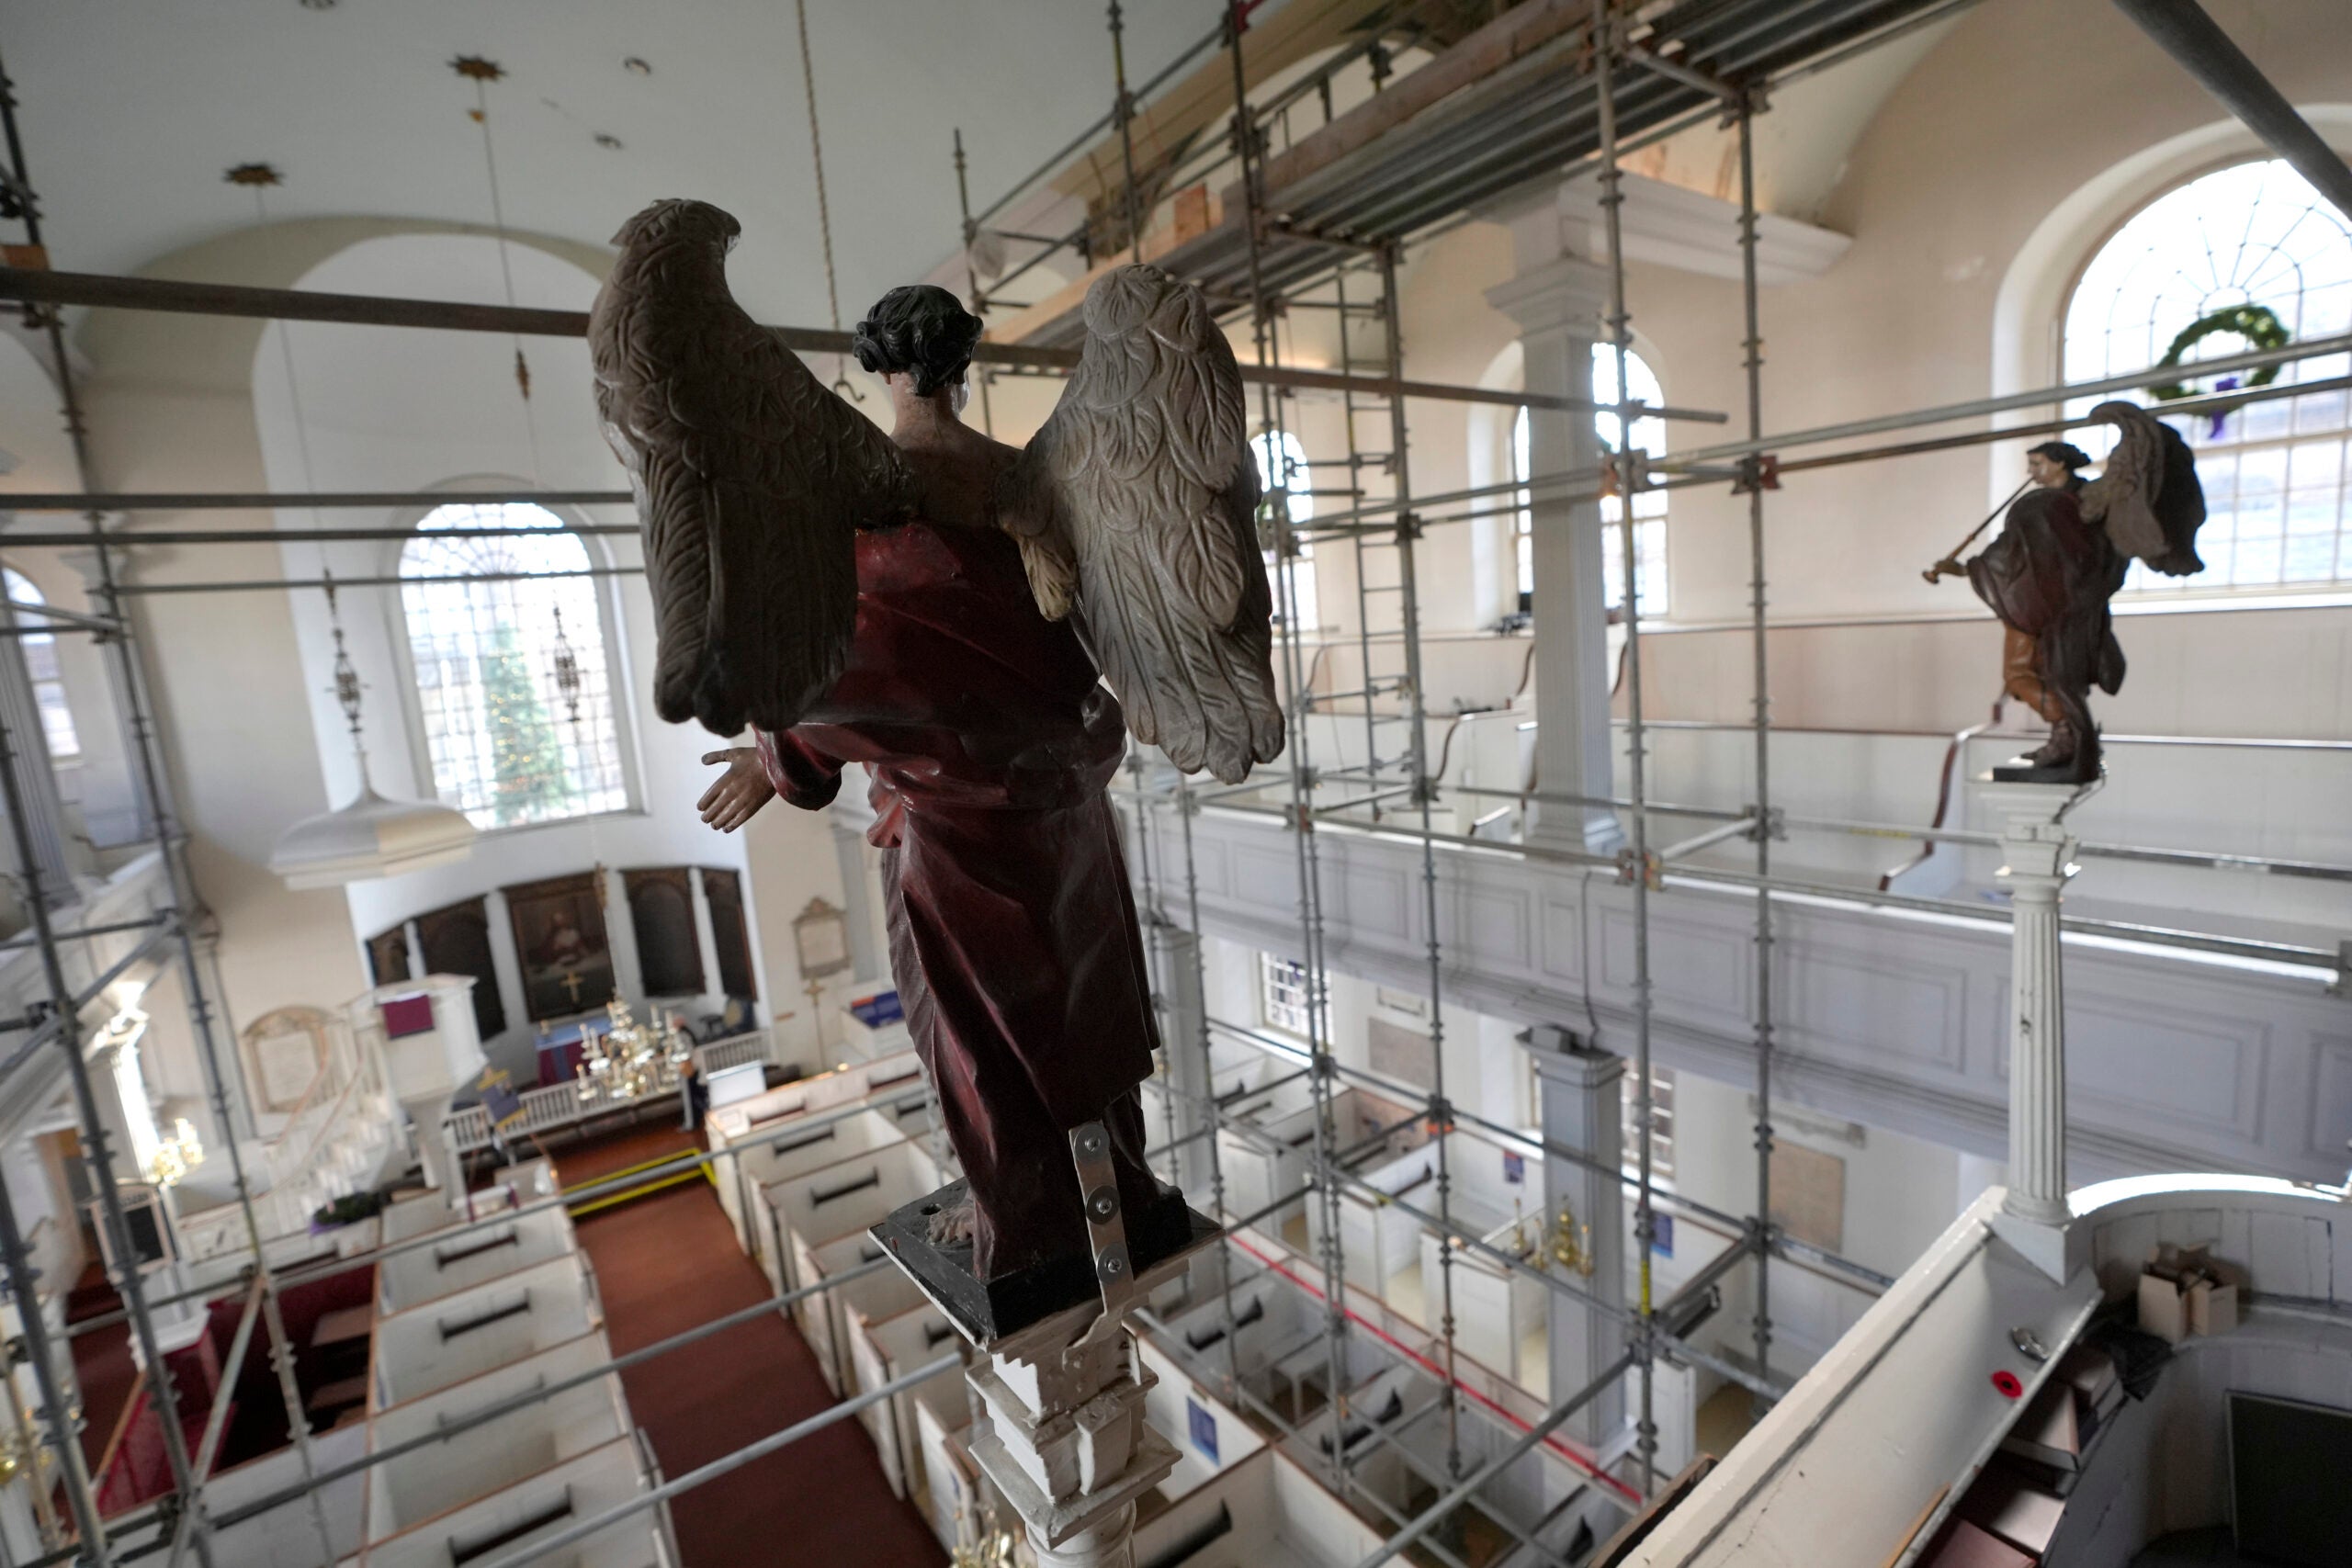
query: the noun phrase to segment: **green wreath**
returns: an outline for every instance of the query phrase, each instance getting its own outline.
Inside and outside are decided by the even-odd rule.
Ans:
[[[2209,336],[2225,333],[2244,338],[2256,350],[2267,352],[2285,347],[2291,340],[2291,334],[2273,310],[2257,304],[2240,304],[2211,311],[2181,331],[2173,340],[2156,367],[2170,368],[2181,367],[2187,352]],[[2171,382],[2150,389],[2156,400],[2174,400],[2198,394],[2185,382]],[[2277,379],[2281,367],[2272,365],[2255,369],[2238,389],[2251,389],[2267,385]]]

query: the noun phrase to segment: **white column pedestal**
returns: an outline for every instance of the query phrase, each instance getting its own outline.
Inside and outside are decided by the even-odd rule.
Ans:
[[[2065,1160],[2065,1075],[2060,906],[2076,843],[2062,818],[2083,792],[2077,785],[1986,783],[1981,798],[2001,818],[2000,837],[2006,861],[1998,878],[2011,891],[2014,923],[2009,1046],[2009,1185],[1995,1231],[2055,1280],[2067,1278],[2066,1229],[2069,1220]]]
[[[984,1346],[967,1376],[982,1411],[968,1446],[973,1458],[1022,1519],[1040,1568],[1133,1568],[1132,1537],[1136,1500],[1171,1472],[1181,1457],[1173,1442],[1146,1424],[1144,1398],[1157,1379],[1137,1359],[1124,1322],[1102,1325],[1099,1301],[1064,1311]],[[1148,1268],[1137,1279],[1136,1301],[1185,1270],[1204,1240]]]

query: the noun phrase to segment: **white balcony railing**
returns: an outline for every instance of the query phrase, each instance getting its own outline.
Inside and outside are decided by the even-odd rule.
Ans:
[[[576,1079],[521,1091],[521,1121],[509,1128],[509,1137],[542,1134],[570,1126],[614,1108],[612,1101],[581,1100]],[[772,1036],[767,1029],[758,1029],[695,1048],[697,1060],[704,1074],[750,1062],[774,1060]],[[490,1146],[492,1141],[489,1113],[478,1103],[456,1110],[445,1124],[453,1147],[462,1156]]]

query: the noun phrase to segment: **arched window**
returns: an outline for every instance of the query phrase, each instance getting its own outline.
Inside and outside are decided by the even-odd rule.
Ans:
[[[1668,612],[1668,593],[1666,563],[1666,492],[1647,490],[1634,496],[1634,511],[1639,574],[1636,587],[1643,616],[1657,616]],[[1603,530],[1605,604],[1617,607],[1623,599],[1623,545],[1621,501],[1611,495],[1600,502]],[[1521,594],[1533,593],[1532,513],[1522,492],[1515,516],[1517,580]],[[1610,344],[1593,344],[1591,372],[1594,400],[1605,403],[1617,401],[1615,349]],[[1664,399],[1656,376],[1639,355],[1628,350],[1627,366],[1632,399],[1657,407]],[[1522,481],[1532,476],[1528,412],[1521,407],[1513,422],[1510,457],[1512,478]],[[1632,446],[1656,457],[1666,451],[1665,423],[1658,418],[1645,417],[1633,421],[1630,433]],[[1594,417],[1603,453],[1615,452],[1620,423],[1615,414],[1598,412]]]
[[[2352,330],[2352,226],[2283,161],[2242,163],[2191,180],[2143,208],[2105,243],[2087,263],[2064,311],[2063,368],[2069,382],[2134,371],[2158,362],[2183,330],[2228,307],[2251,304],[2269,310],[2295,341]],[[2352,585],[2352,519],[2346,507],[2347,396],[2337,390],[2274,399],[2219,415],[2188,415],[2171,421],[2193,446],[2210,514],[2197,542],[2208,570],[2196,577],[2170,579],[2134,564],[2126,590],[2199,591]],[[2348,359],[2341,354],[2284,366],[2278,379],[2289,383],[2342,378]],[[2232,333],[2207,334],[2183,356],[2188,362],[2245,352],[2252,344]],[[2106,426],[2068,433],[2097,457],[2112,440]],[[2183,376],[2194,391],[2229,390],[2239,378]]]
[[[400,575],[425,580],[469,576],[472,581],[404,582],[401,598],[424,731],[437,795],[484,829],[535,824],[622,809],[628,803],[599,593],[583,541],[546,509],[526,503],[486,507],[444,506],[426,516],[401,552]],[[439,530],[516,525],[544,532],[503,536],[435,536]],[[578,673],[576,713],[559,679],[559,662],[567,646]]]
[[[77,733],[60,675],[56,638],[52,632],[28,630],[19,640],[51,760],[75,759],[80,753]],[[45,605],[46,598],[31,581],[13,568],[0,568],[0,584],[5,586],[6,598],[17,604]],[[20,617],[21,624],[28,628],[45,624],[45,617],[29,615]]]
[[[1293,526],[1304,526],[1314,515],[1313,479],[1300,441],[1293,432],[1262,432],[1253,442],[1261,486],[1268,492],[1280,486],[1287,491],[1287,513]],[[1301,541],[1293,564],[1292,596],[1295,598],[1297,628],[1301,636],[1315,632],[1320,626],[1312,544]],[[1274,618],[1279,623],[1286,621],[1284,592],[1279,573],[1280,562],[1270,549],[1265,556],[1274,598]]]

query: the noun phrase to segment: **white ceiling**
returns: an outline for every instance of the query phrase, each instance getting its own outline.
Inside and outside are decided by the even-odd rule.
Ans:
[[[0,7],[0,39],[58,268],[118,273],[255,220],[252,195],[221,180],[228,166],[251,160],[276,164],[288,182],[267,196],[272,219],[365,215],[487,224],[492,210],[471,86],[449,68],[455,55],[485,55],[509,73],[488,90],[508,225],[601,245],[634,209],[661,196],[698,196],[734,211],[745,227],[734,271],[739,295],[764,319],[821,325],[827,310],[799,53],[789,0],[353,0],[316,10],[295,0],[28,0]],[[851,321],[888,287],[919,276],[959,242],[951,132],[964,130],[975,203],[984,203],[1068,141],[1110,101],[1111,54],[1101,0],[808,0],[843,316]],[[1132,0],[1125,9],[1128,70],[1139,81],[1212,27],[1214,0]],[[646,76],[623,68],[629,55],[651,64]]]

